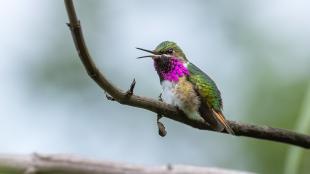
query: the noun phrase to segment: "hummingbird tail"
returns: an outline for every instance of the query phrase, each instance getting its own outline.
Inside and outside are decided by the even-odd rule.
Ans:
[[[230,134],[235,135],[234,131],[232,129],[228,124],[225,118],[222,113],[217,112],[213,110],[214,115],[217,121],[224,126],[226,131]]]

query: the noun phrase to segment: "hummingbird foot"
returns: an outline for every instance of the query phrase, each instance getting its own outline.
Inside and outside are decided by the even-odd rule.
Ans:
[[[159,97],[158,95],[158,100],[162,102],[163,102],[162,95],[162,93],[160,93]]]
[[[130,86],[130,87],[126,93],[126,95],[125,93],[126,97],[129,97],[133,95],[134,88],[136,83],[135,79],[134,78]]]

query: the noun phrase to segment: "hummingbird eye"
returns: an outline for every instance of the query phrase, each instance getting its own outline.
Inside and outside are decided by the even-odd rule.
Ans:
[[[173,49],[168,49],[167,52],[169,54],[173,54]]]

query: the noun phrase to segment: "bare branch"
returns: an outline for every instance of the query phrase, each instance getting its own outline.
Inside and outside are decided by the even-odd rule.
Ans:
[[[100,161],[82,158],[76,156],[70,155],[61,154],[55,155],[44,155],[40,154],[26,155],[14,155],[0,154],[0,173],[17,174],[50,174],[54,173],[69,174],[124,174],[122,173],[131,174],[194,174],[206,174],[204,173],[213,174],[250,174],[249,172],[245,172],[209,167],[203,167],[183,165],[176,165],[154,166],[146,166],[122,163],[113,162],[109,161]]]
[[[98,70],[89,53],[86,46],[82,32],[80,23],[76,15],[72,0],[65,0],[65,3],[70,23],[68,25],[70,28],[75,45],[76,48],[82,62],[89,76],[105,91],[114,99],[118,102],[122,104],[145,109],[164,116],[165,117],[191,126],[200,129],[211,130],[209,126],[204,122],[197,120],[193,120],[185,116],[185,114],[178,110],[174,107],[163,102],[148,98],[136,95],[131,95],[129,98],[127,93],[119,89],[115,86]],[[298,133],[283,129],[269,127],[267,126],[261,126],[249,124],[245,124],[234,121],[228,121],[230,126],[233,130],[237,136],[244,136],[261,139],[275,141],[294,145],[306,148],[310,148],[310,136],[303,134]]]

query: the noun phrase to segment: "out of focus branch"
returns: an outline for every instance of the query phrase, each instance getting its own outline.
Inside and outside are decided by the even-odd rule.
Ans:
[[[39,154],[27,155],[14,155],[0,154],[0,173],[11,174],[79,174],[147,174],[207,174],[250,174],[249,172],[245,172],[223,169],[208,167],[202,167],[182,165],[149,166],[135,165],[134,164],[120,163],[108,161],[100,161],[82,158],[76,156],[60,154],[58,155],[43,155]]]
[[[92,59],[87,49],[82,32],[80,22],[77,18],[72,0],[65,0],[65,4],[70,22],[67,24],[70,28],[74,42],[76,48],[80,58],[89,76],[105,91],[110,95],[108,99],[114,100],[122,104],[145,109],[164,116],[171,119],[191,126],[200,129],[211,130],[209,126],[204,122],[196,120],[192,120],[184,115],[184,114],[176,108],[163,102],[157,100],[136,95],[133,94],[133,89],[134,85],[126,92],[122,91],[111,83],[98,69]],[[282,129],[256,125],[240,123],[235,121],[228,121],[230,126],[233,130],[237,136],[244,136],[290,144],[306,148],[310,148],[310,136],[287,130]]]

